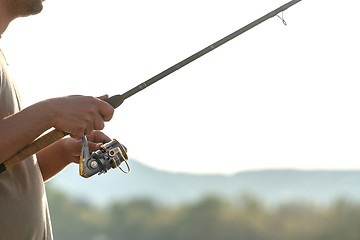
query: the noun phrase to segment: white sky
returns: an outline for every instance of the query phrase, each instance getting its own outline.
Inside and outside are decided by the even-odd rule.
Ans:
[[[354,0],[334,1],[319,0],[315,1],[304,0],[285,11],[284,17],[288,25],[284,26],[278,17],[270,19],[127,100],[117,109],[113,120],[106,125],[105,132],[127,146],[131,158],[153,167],[174,171],[210,173],[231,173],[244,170],[279,168],[312,169],[360,169],[360,72],[359,2]],[[282,5],[288,1],[270,0],[183,0],[179,1],[153,0],[122,1],[114,0],[46,0],[42,13],[36,16],[18,20],[11,24],[1,40],[2,47],[8,59],[11,69],[16,77],[25,106],[46,98],[73,94],[96,95],[122,93],[225,36]]]

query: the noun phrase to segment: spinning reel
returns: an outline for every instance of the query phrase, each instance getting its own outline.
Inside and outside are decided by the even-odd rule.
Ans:
[[[109,169],[118,167],[122,172],[127,173],[131,170],[127,162],[128,159],[126,147],[121,144],[115,139],[109,142],[102,145],[99,150],[95,151],[90,154],[89,150],[88,143],[86,136],[82,137],[82,148],[80,157],[79,170],[80,175],[85,178],[89,178],[95,174],[99,175],[107,172]],[[123,170],[120,165],[124,162],[127,168],[126,170]]]

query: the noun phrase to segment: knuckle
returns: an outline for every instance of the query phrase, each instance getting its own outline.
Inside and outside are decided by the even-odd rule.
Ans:
[[[101,130],[104,129],[105,125],[104,122],[102,122],[97,126],[97,130]]]
[[[78,127],[75,127],[71,133],[74,135],[80,136],[78,135],[83,135],[86,129],[87,128],[85,128],[81,126],[76,126]]]
[[[103,119],[106,121],[108,121],[112,119],[114,113],[114,109],[112,107],[107,113],[103,114]]]
[[[84,133],[86,135],[90,135],[93,131],[93,129],[86,129]]]
[[[107,116],[106,115],[106,119],[105,117],[104,120],[109,121],[112,119],[113,115],[112,114]]]

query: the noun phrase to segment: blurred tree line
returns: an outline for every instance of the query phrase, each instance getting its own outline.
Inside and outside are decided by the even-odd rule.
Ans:
[[[139,240],[182,240],[186,239],[207,240],[305,240],[360,240],[360,203],[349,201],[345,199],[340,199],[329,206],[316,206],[310,203],[296,202],[285,203],[275,207],[268,208],[258,199],[250,195],[244,195],[234,202],[215,196],[209,196],[198,202],[175,207],[162,206],[148,199],[136,199],[126,202],[115,202],[104,208],[98,208],[90,205],[86,202],[76,201],[53,188],[47,187],[48,197],[52,219],[55,240]]]

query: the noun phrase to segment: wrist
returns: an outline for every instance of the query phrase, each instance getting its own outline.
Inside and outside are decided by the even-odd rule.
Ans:
[[[43,117],[42,115],[43,120],[47,122],[50,126],[51,127],[55,127],[56,125],[56,113],[55,109],[54,104],[55,99],[48,99],[37,103],[37,104],[42,113]]]
[[[81,147],[82,145],[80,140],[75,139],[71,137],[66,137],[62,139],[61,139],[59,144],[63,145],[62,146],[61,148],[62,153],[61,154],[63,157],[63,161],[65,161],[67,165],[68,164],[75,163],[79,163],[80,155],[81,151]]]

